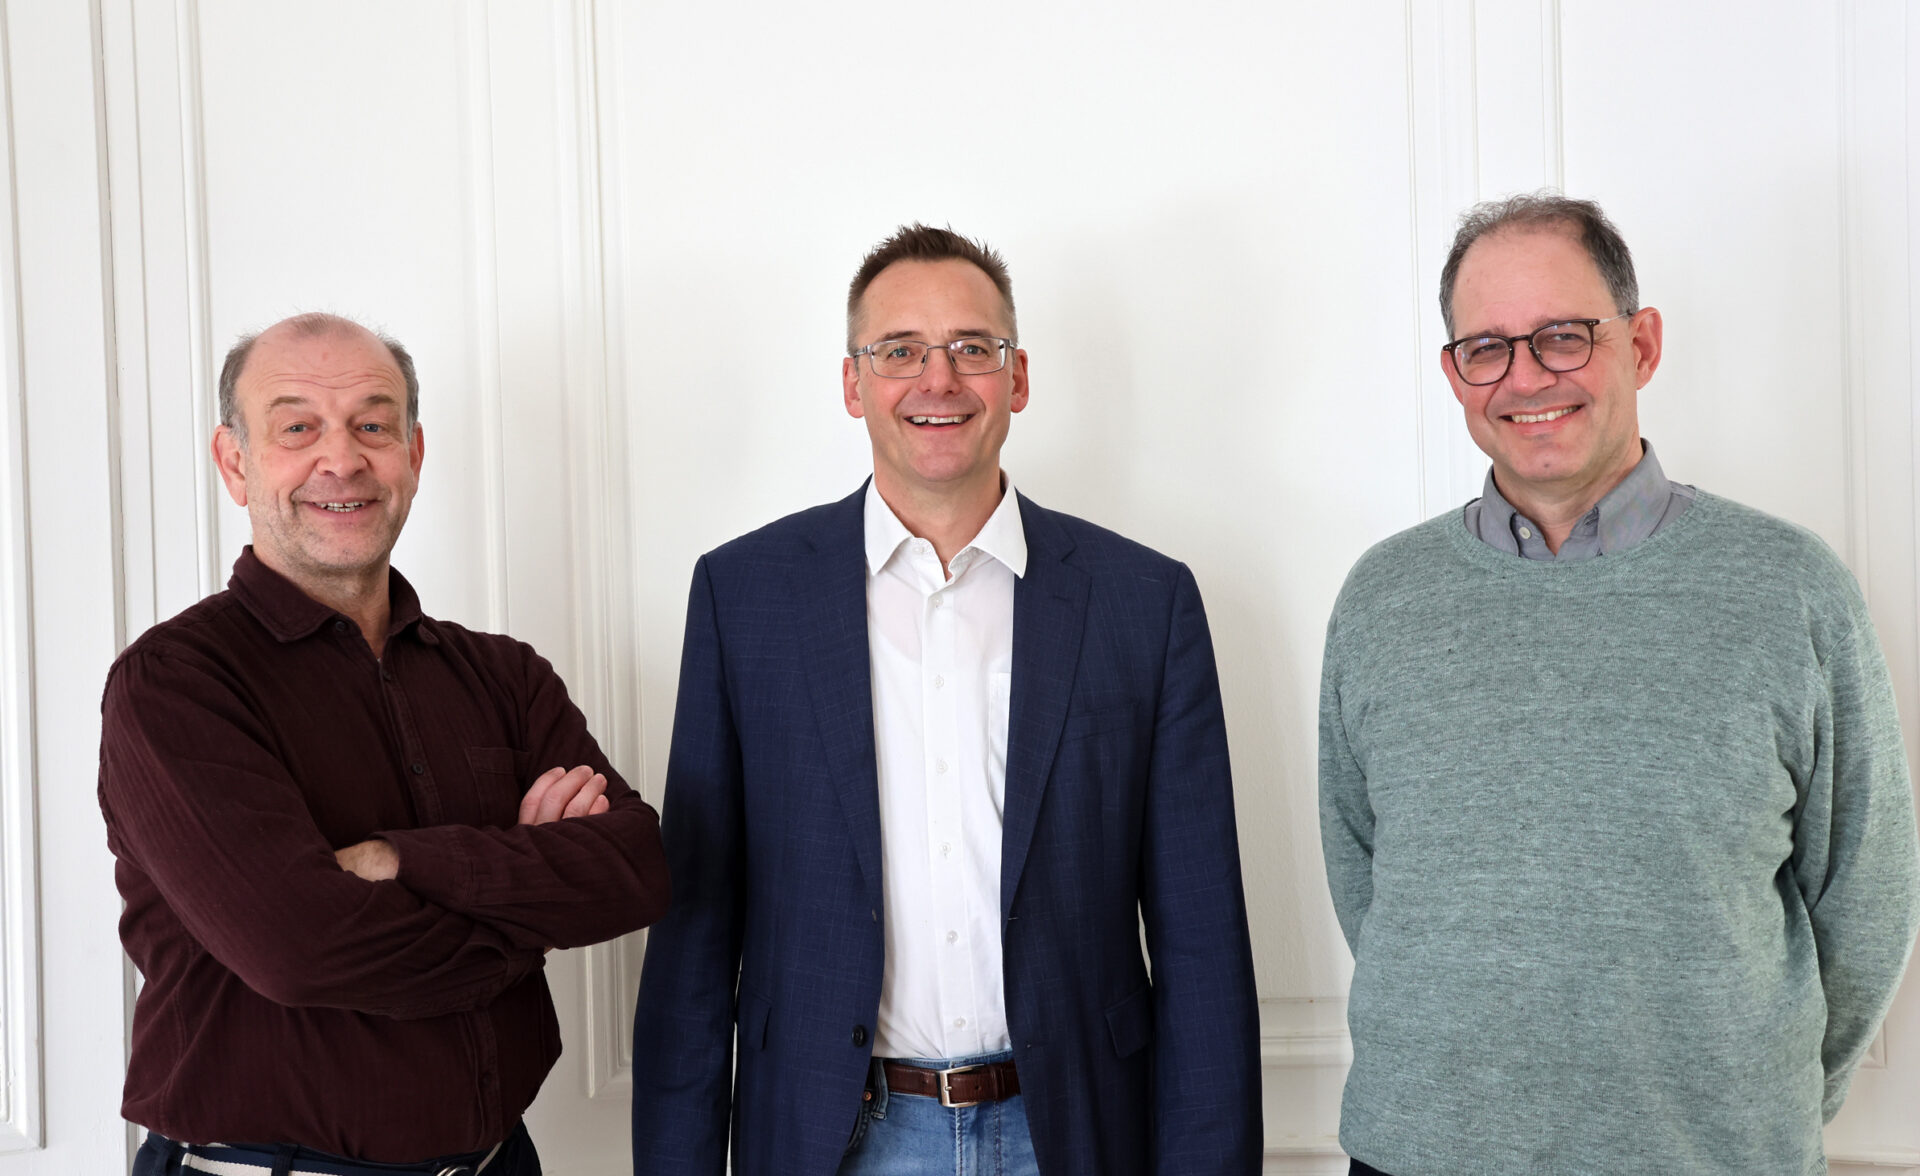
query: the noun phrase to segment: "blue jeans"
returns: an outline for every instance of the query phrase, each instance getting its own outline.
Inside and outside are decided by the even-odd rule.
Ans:
[[[890,1096],[879,1064],[873,1067],[872,1099],[865,1104],[853,1139],[838,1169],[839,1176],[1039,1176],[1022,1096],[961,1108],[947,1108],[935,1097],[896,1094]],[[1007,1060],[1011,1051],[953,1059],[897,1059],[916,1066],[937,1069]]]

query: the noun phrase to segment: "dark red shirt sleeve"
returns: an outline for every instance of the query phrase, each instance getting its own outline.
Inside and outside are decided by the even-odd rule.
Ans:
[[[113,669],[104,698],[101,792],[112,847],[117,856],[145,873],[195,940],[256,992],[282,1005],[331,1007],[403,1017],[421,1017],[479,1007],[541,965],[542,953],[473,918],[447,909],[396,883],[369,883],[341,869],[265,727],[219,666],[199,660],[191,651],[159,647],[133,652]]]

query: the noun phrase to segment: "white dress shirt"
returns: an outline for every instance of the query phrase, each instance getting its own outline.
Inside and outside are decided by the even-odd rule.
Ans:
[[[1010,1048],[1003,992],[1000,922],[1000,869],[1016,579],[1025,572],[1027,549],[1014,489],[1007,479],[1001,502],[974,540],[952,558],[949,580],[931,543],[912,536],[870,483],[865,500],[865,543],[868,574],[868,626],[881,828],[885,962],[875,1041],[876,1056],[901,1058],[953,1058]]]

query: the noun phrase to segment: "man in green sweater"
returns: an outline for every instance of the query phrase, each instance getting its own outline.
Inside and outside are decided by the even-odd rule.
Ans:
[[[1640,305],[1628,249],[1596,205],[1541,193],[1469,211],[1442,274],[1441,306],[1453,337],[1441,358],[1474,440],[1493,461],[1482,498],[1377,544],[1351,571],[1328,626],[1320,717],[1320,816],[1332,901],[1355,958],[1349,1013],[1354,1049],[1339,1135],[1356,1172],[1412,1176],[1676,1173],[1745,1176],[1826,1172],[1821,1133],[1894,998],[1920,912],[1913,799],[1888,672],[1858,586],[1830,549],[1804,529],[1668,479],[1638,433],[1636,397],[1661,360],[1661,315]]]

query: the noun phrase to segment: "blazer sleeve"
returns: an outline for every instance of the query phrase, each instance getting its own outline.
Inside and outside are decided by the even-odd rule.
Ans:
[[[1176,578],[1149,767],[1141,908],[1151,962],[1155,1008],[1154,1173],[1164,1176],[1199,1172],[1255,1176],[1262,1165],[1262,1116],[1257,999],[1242,885],[1227,742],[1212,644],[1199,592],[1190,572],[1182,565]]]
[[[650,932],[635,1015],[632,1116],[634,1176],[720,1176],[725,1167],[731,1103],[732,1034],[743,933],[744,834],[742,757],[725,675],[717,608],[707,558],[695,568],[689,602],[663,808],[663,831],[674,898],[672,909]]]

